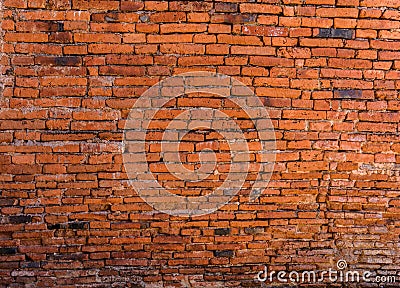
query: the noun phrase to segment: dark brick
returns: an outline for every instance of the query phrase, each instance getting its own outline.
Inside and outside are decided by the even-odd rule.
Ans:
[[[223,236],[224,235],[229,235],[230,231],[230,228],[218,228],[214,230],[215,235]]]
[[[17,216],[9,216],[9,222],[13,224],[17,224],[28,223],[32,222],[32,216],[28,215],[19,215]]]
[[[223,250],[219,251],[214,251],[214,257],[233,257],[234,253],[233,250]]]
[[[230,14],[228,15],[224,15],[223,18],[223,23],[232,24],[239,24],[244,23],[255,22],[256,20],[256,16],[251,14]]]
[[[48,254],[47,256],[47,260],[87,260],[88,256],[87,254],[79,253],[68,253],[64,254]]]
[[[0,199],[0,205],[1,207],[5,206],[9,206],[13,205],[18,201],[14,199]]]
[[[40,262],[36,262],[30,261],[32,262],[25,262],[21,263],[21,268],[39,268],[41,263]]]
[[[56,223],[58,224],[48,224],[47,227],[49,230],[55,230],[65,228],[61,225],[63,224]]]
[[[71,229],[81,230],[82,229],[87,229],[89,227],[89,223],[87,222],[72,222],[68,224],[68,228]]]
[[[0,248],[0,254],[3,255],[15,255],[17,252],[17,248],[13,247],[2,247],[4,248]]]
[[[234,3],[215,3],[215,11],[218,12],[237,12],[238,10],[238,5]]]
[[[62,56],[60,57],[55,57],[55,61],[56,65],[63,66],[75,66],[81,64],[81,58],[76,56]]]
[[[334,98],[343,99],[358,99],[362,98],[362,90],[336,90],[334,93]]]
[[[335,38],[352,39],[354,35],[354,30],[352,29],[344,29],[326,28],[320,28],[319,31],[318,37],[327,38]]]
[[[51,33],[49,36],[49,40],[50,42],[61,43],[72,43],[73,41],[73,37],[71,32],[58,32],[54,33]]]
[[[57,25],[57,31],[60,32],[64,32],[64,23],[62,22],[58,22]]]
[[[39,65],[60,66],[77,66],[81,64],[81,57],[75,56],[61,56],[57,57],[51,56],[39,56],[35,57],[35,64]]]
[[[248,234],[254,235],[256,234],[260,234],[264,232],[264,228],[262,227],[248,227],[244,229],[245,233]]]

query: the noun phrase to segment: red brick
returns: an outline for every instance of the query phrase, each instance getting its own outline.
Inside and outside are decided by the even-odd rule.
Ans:
[[[279,14],[282,12],[282,8],[280,6],[274,5],[261,4],[249,3],[243,3],[239,5],[240,11],[240,12],[245,13],[252,13],[271,14]]]
[[[217,39],[218,43],[224,43],[236,45],[253,45],[260,46],[263,44],[262,43],[258,37],[254,36],[245,36],[231,35],[221,34],[217,36]]]
[[[375,270],[379,266],[385,275],[396,273],[394,265],[398,258],[392,247],[399,235],[394,227],[399,214],[397,166],[400,162],[398,90],[400,86],[399,5],[398,0],[274,0],[252,1],[187,1],[5,0],[1,11],[3,35],[1,66],[2,82],[0,102],[0,176],[2,224],[0,257],[4,283],[13,286],[90,286],[100,281],[102,286],[194,286],[243,287],[254,286],[254,277],[265,263],[273,263],[267,269],[278,271],[291,266],[293,270],[328,269],[337,261],[331,252],[332,246],[351,254],[345,246],[349,243],[364,251],[357,263],[350,263],[354,269]],[[123,159],[124,126],[138,98],[150,87],[169,76],[199,69],[233,76],[254,91],[266,109],[274,129],[276,158],[270,179],[260,197],[252,202],[248,200],[260,155],[250,154],[250,171],[240,193],[232,201],[211,214],[187,218],[160,213],[141,199],[129,179]],[[199,150],[212,147],[216,153],[218,171],[199,182],[182,181],[171,174],[164,162],[160,140],[168,124],[184,110],[195,111],[210,107],[228,114],[242,128],[251,151],[260,149],[253,121],[227,98],[200,94],[180,97],[159,110],[147,136],[147,160],[154,177],[174,193],[192,195],[209,193],[226,179],[231,157],[228,143],[215,131],[189,132],[180,146],[180,158],[188,168],[199,169]]]
[[[160,26],[160,33],[163,34],[174,33],[178,33],[182,31],[185,31],[185,33],[199,33],[207,31],[207,25],[205,24],[163,24],[161,25]]]
[[[160,22],[174,22],[185,21],[186,19],[186,13],[182,12],[158,12],[160,13],[155,13],[150,16],[150,21],[153,22],[157,23]]]
[[[333,17],[352,18],[357,18],[358,16],[358,8],[317,8],[316,11],[316,16],[319,17]]]
[[[204,45],[196,44],[160,44],[160,51],[161,53],[170,54],[204,54],[205,52],[205,47]]]

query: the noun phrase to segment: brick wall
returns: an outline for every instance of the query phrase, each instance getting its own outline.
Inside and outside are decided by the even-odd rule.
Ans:
[[[351,269],[367,269],[379,275],[394,274],[400,267],[399,239],[400,103],[398,92],[400,85],[400,2],[396,0],[332,0],[182,1],[2,0],[2,95],[0,99],[0,199],[1,206],[0,253],[1,287],[50,287],[164,287],[236,287],[261,286],[254,278],[266,264],[270,270],[328,269],[335,266],[337,259],[345,259]],[[269,109],[269,115],[275,128],[277,152],[275,169],[268,187],[256,202],[249,202],[244,190],[227,205],[210,215],[188,218],[171,216],[155,211],[143,201],[129,184],[122,159],[123,128],[131,107],[143,92],[165,77],[199,69],[232,76],[254,90]]]

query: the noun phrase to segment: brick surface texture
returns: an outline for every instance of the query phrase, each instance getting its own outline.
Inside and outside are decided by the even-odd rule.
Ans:
[[[272,270],[318,270],[334,268],[338,259],[344,259],[353,270],[367,269],[378,275],[395,275],[400,269],[399,235],[400,231],[400,123],[400,0],[352,0],[160,1],[46,0],[3,0],[1,14],[1,75],[2,94],[0,98],[0,287],[261,287],[255,276],[266,265]],[[131,107],[144,91],[166,77],[189,71],[212,71],[232,76],[254,90],[268,109],[276,134],[277,158],[271,180],[260,198],[253,203],[248,200],[246,187],[228,204],[212,214],[190,218],[171,216],[155,211],[141,199],[129,183],[122,160],[123,129]],[[165,186],[171,180],[176,193],[205,193],[186,183],[177,183],[168,177],[158,153],[150,154],[151,169]],[[183,156],[194,170],[198,160],[196,147],[220,136],[205,138],[204,134],[194,132],[186,136]],[[178,106],[220,107],[222,100],[211,97],[178,100]],[[153,130],[163,129],[173,113],[164,111],[154,122]],[[203,183],[206,190],[214,187],[221,177]],[[243,119],[241,125],[250,129],[252,124]],[[379,287],[371,282],[355,286]],[[221,158],[230,154],[222,149]]]

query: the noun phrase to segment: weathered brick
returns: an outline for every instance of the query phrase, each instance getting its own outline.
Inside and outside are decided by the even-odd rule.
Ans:
[[[35,58],[35,64],[43,65],[60,66],[76,66],[81,65],[82,61],[81,57],[77,56],[62,56],[58,57],[48,56],[39,56]]]
[[[227,257],[229,258],[234,256],[234,252],[231,250],[223,250],[219,251],[214,251],[214,257]]]
[[[354,30],[348,29],[343,29],[325,28],[321,28],[320,27],[318,36],[320,37],[327,38],[335,38],[352,39],[354,34]]]
[[[338,90],[334,92],[334,98],[345,99],[358,99],[362,98],[362,90]]]
[[[218,12],[237,12],[238,8],[238,4],[234,3],[227,3],[217,2],[219,3],[215,3],[215,11]]]
[[[211,21],[211,22],[216,23],[238,24],[249,23],[255,23],[256,21],[256,16],[253,14],[225,14],[221,15],[216,15],[212,16]]]
[[[230,228],[218,228],[214,230],[214,234],[217,235],[229,235],[230,233]]]
[[[68,228],[71,229],[77,230],[88,229],[89,227],[89,222],[70,222],[72,223],[68,223]]]

